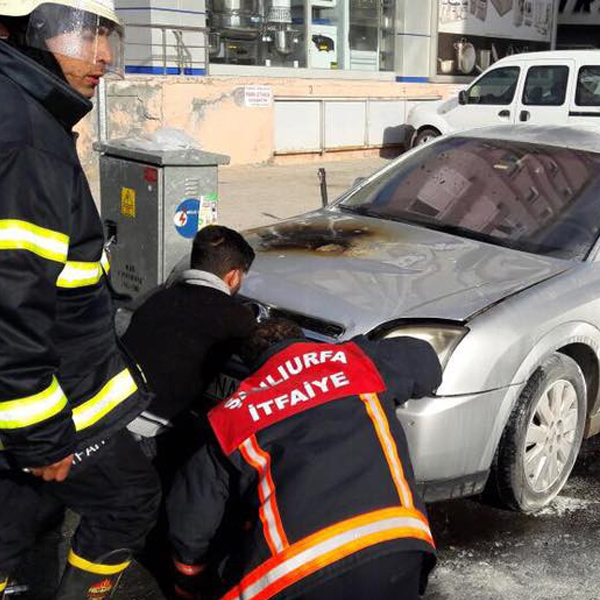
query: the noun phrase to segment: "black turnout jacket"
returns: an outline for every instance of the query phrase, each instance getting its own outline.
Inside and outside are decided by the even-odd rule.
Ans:
[[[178,561],[193,568],[213,559],[216,532],[228,524],[227,546],[229,555],[223,567],[223,600],[297,598],[307,586],[340,574],[354,566],[384,555],[409,551],[425,553],[430,568],[434,561],[434,545],[423,503],[417,495],[405,435],[395,412],[399,404],[432,392],[441,383],[441,369],[436,355],[429,344],[409,337],[372,342],[361,336],[347,343],[331,344],[297,341],[275,347],[257,371],[242,383],[235,394],[208,413],[215,439],[195,455],[175,484],[168,502],[171,535]]]
[[[129,423],[145,406],[146,394],[141,391],[139,376],[128,368],[118,348],[112,324],[111,299],[105,276],[109,264],[103,253],[103,234],[101,222],[76,152],[71,128],[93,107],[90,102],[57,77],[9,45],[0,40],[0,468],[21,468],[51,464],[77,449],[104,439]]]

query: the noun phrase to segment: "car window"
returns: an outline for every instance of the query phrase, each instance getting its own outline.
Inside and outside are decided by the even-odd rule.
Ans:
[[[569,72],[569,67],[564,65],[554,65],[550,66],[537,66],[531,67],[528,71],[523,93],[523,104],[530,106],[561,106],[565,103]]]
[[[427,146],[400,161],[341,202],[341,208],[373,217],[409,223],[532,253],[562,258],[583,260],[597,239],[600,227],[600,154],[564,148],[512,141],[462,137],[451,137]]]
[[[520,67],[506,67],[496,69],[485,75],[474,84],[467,92],[468,104],[489,105],[508,105],[513,101],[519,79]]]
[[[579,69],[575,101],[578,106],[600,106],[600,66],[584,66]]]

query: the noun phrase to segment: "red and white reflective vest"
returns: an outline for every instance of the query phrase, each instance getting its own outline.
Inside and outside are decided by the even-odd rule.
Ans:
[[[432,392],[440,383],[441,371],[437,357],[428,343],[406,337],[374,342],[362,337],[341,345],[294,341],[271,355],[253,375],[243,381],[236,393],[210,412],[209,418],[216,440],[197,453],[175,485],[169,501],[172,540],[181,561],[192,566],[210,559],[209,549],[218,530],[227,528],[225,580],[222,600],[259,600],[293,598],[300,594],[307,582],[334,577],[352,565],[394,552],[421,551],[433,558],[435,549],[424,506],[417,496],[404,433],[394,413],[399,403]]]

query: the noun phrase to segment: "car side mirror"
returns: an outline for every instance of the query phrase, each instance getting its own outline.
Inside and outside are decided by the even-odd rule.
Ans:
[[[458,101],[460,105],[464,105],[468,104],[468,94],[466,90],[461,90],[458,95]]]

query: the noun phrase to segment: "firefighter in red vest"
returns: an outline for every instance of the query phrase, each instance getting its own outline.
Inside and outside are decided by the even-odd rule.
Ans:
[[[417,495],[404,432],[394,413],[399,404],[432,392],[441,383],[441,368],[435,352],[427,343],[410,337],[373,341],[361,336],[347,343],[329,344],[306,341],[299,326],[280,318],[263,321],[242,351],[245,361],[253,360],[256,371],[241,384],[236,393],[208,413],[214,439],[193,457],[174,485],[168,504],[172,543],[175,549],[176,593],[181,598],[220,598],[224,600],[342,599],[413,600],[423,591],[435,558],[434,543],[423,504]]]

